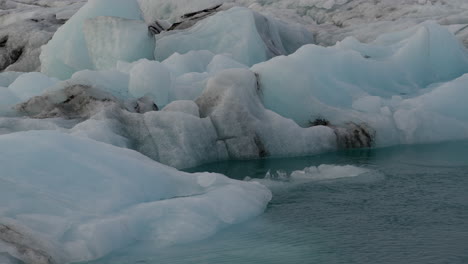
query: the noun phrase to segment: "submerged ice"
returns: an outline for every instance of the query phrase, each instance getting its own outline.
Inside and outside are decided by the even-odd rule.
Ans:
[[[271,197],[269,190],[255,182],[234,181],[217,174],[187,174],[166,166],[185,168],[222,160],[311,155],[346,148],[362,148],[468,139],[468,107],[465,102],[468,97],[468,52],[454,34],[462,32],[465,21],[454,15],[444,22],[440,20],[398,24],[399,31],[382,34],[372,41],[360,42],[361,37],[344,37],[356,29],[351,25],[330,31],[342,36],[336,44],[326,47],[314,44],[323,44],[324,33],[306,25],[308,18],[338,19],[350,24],[349,19],[338,12],[354,1],[302,1],[291,6],[306,13],[300,16],[279,2],[255,3],[248,1],[198,1],[90,0],[70,19],[62,8],[54,8],[55,16],[69,19],[41,49],[41,72],[20,73],[0,72],[0,148],[9,150],[0,155],[0,261],[31,263],[33,257],[47,263],[65,263],[99,258],[139,240],[158,247],[205,238],[227,225],[238,223],[261,213]],[[363,168],[324,165],[295,172],[290,175],[270,175],[270,179],[294,181],[324,180],[375,173]],[[11,69],[26,60],[33,69],[38,62],[25,58],[12,64]],[[35,44],[24,48],[37,53]],[[425,4],[417,10],[433,10]],[[271,181],[260,181],[270,187]]]

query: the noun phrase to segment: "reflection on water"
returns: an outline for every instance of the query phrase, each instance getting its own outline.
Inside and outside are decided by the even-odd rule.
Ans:
[[[408,146],[370,150],[354,150],[302,158],[223,162],[191,169],[188,171],[210,171],[223,173],[233,178],[242,179],[247,176],[261,178],[269,171],[282,170],[288,172],[322,164],[353,165],[370,169],[383,176],[372,181],[363,180],[358,177],[325,181],[312,181],[286,188],[274,189],[274,197],[267,210],[263,215],[246,223],[229,228],[205,240],[158,250],[141,243],[92,263],[152,263],[198,263],[240,263],[344,263],[399,263],[423,264],[432,263],[468,263],[468,142],[454,142],[445,144]]]

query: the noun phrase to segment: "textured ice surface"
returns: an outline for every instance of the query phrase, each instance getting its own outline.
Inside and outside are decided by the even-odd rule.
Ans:
[[[313,43],[313,34],[300,25],[294,24],[290,25],[272,18],[266,17],[249,9],[238,7],[223,11],[206,18],[185,30],[176,30],[162,33],[156,36],[156,44],[141,16],[151,5],[160,6],[158,2],[147,2],[142,6],[143,12],[139,11],[139,6],[135,0],[112,2],[112,10],[104,8],[110,3],[103,0],[95,0],[89,2],[53,36],[53,40],[44,46],[41,58],[41,72],[63,79],[69,78],[74,72],[85,69],[108,70],[116,66],[118,61],[133,62],[141,58],[152,59],[154,49],[154,56],[157,60],[162,61],[177,52],[183,54],[193,50],[208,50],[215,54],[229,54],[236,61],[249,66],[266,60],[277,55],[290,54],[306,43]]]
[[[302,124],[306,123],[312,116],[321,116],[328,117],[325,113],[326,109],[323,105],[340,108],[351,108],[353,101],[358,100],[354,105],[360,110],[379,110],[381,106],[378,101],[369,97],[363,102],[362,96],[378,96],[384,99],[388,99],[392,96],[414,96],[429,84],[451,80],[468,71],[468,53],[447,30],[434,23],[428,23],[397,33],[383,35],[371,44],[363,44],[352,38],[347,38],[335,46],[326,48],[313,45],[307,45],[291,56],[274,58],[270,61],[256,65],[252,69],[260,75],[260,84],[264,93],[264,102],[267,107]],[[287,66],[288,70],[282,70]]]
[[[330,181],[356,177],[360,177],[363,180],[379,180],[385,177],[383,174],[377,171],[366,168],[359,167],[351,165],[343,165],[321,164],[323,165],[309,167],[289,173],[280,170],[278,171],[268,171],[263,179],[252,179],[248,177],[244,180],[251,182],[258,182],[274,190],[281,190],[293,188],[305,183],[319,181]]]
[[[159,60],[164,60],[174,53],[186,53],[192,50],[208,50],[216,54],[221,54],[226,53],[231,54],[234,59],[241,63],[249,66],[266,60],[272,57],[291,53],[301,46],[313,42],[313,35],[304,28],[297,26],[288,26],[283,23],[270,18],[265,17],[246,8],[240,8],[236,7],[226,11],[222,11],[198,23],[188,30],[174,33],[172,32],[163,33],[156,36],[156,43],[155,58]]]
[[[438,86],[440,82],[462,82],[450,80],[461,76],[468,71],[468,56],[466,50],[450,32],[433,22],[427,22],[418,26],[396,33],[383,35],[370,44],[362,44],[352,38],[347,38],[335,46],[326,48],[313,45],[304,46],[299,51],[288,57],[278,57],[266,62],[251,67],[259,76],[259,82],[263,95],[263,101],[266,107],[305,126],[317,119],[324,119],[332,124],[355,123],[364,123],[376,130],[376,145],[386,145],[402,143],[430,142],[442,139],[466,137],[466,121],[453,111],[444,111],[438,122],[436,116],[425,115],[415,110],[424,105],[430,108],[426,98],[435,90],[439,91],[439,108],[453,109],[454,105],[462,106],[461,104],[444,100],[445,96],[449,97],[456,92]],[[418,118],[418,122],[403,119],[402,111],[417,112],[421,114]],[[424,140],[416,135],[415,130],[424,130]],[[419,103],[409,105],[406,100]],[[450,121],[452,125],[441,125]],[[284,66],[290,70],[284,71]],[[408,123],[407,127],[400,125]]]
[[[180,16],[222,3],[226,6],[238,5],[243,6],[270,17],[275,17],[286,22],[300,24],[315,34],[317,43],[328,46],[332,45],[348,36],[354,36],[361,41],[368,42],[373,40],[380,34],[404,29],[430,19],[435,20],[449,29],[468,46],[468,22],[467,18],[468,7],[466,1],[462,0],[443,1],[439,0],[399,0],[391,1],[347,0],[309,0],[305,1],[283,0],[266,1],[244,0],[200,0],[187,2],[183,0],[137,0],[142,10],[142,15],[148,25],[157,19],[162,22],[172,23],[180,21]],[[0,22],[3,26],[0,30],[0,45],[6,40],[5,48],[0,47],[0,70],[6,67],[10,70],[29,71],[39,69],[39,60],[40,46],[48,42],[57,28],[72,16],[86,1],[82,0],[23,0],[9,0],[0,2]]]
[[[91,0],[86,3],[70,20],[55,33],[53,38],[47,45],[43,46],[41,54],[41,72],[60,79],[67,79],[76,71],[87,69],[93,69],[93,63],[89,55],[84,34],[83,27],[88,19],[100,16],[110,16],[137,20],[141,18],[141,14],[138,4],[132,0]],[[89,42],[95,39],[91,36]],[[128,32],[128,28],[122,30]],[[99,50],[99,46],[95,47]]]
[[[337,149],[431,142],[466,138],[468,122],[464,117],[465,108],[461,98],[465,98],[463,86],[466,78],[462,75],[468,71],[468,58],[466,50],[448,30],[433,22],[427,22],[397,33],[384,34],[371,43],[365,44],[350,37],[331,47],[305,45],[291,55],[277,57],[249,68],[236,61],[229,55],[218,54],[208,51],[193,51],[183,54],[176,53],[161,62],[144,59],[133,62],[117,62],[116,69],[109,71],[95,71],[87,70],[76,72],[71,79],[55,84],[48,92],[58,91],[77,85],[96,88],[110,94],[114,98],[97,106],[86,100],[78,107],[69,104],[80,101],[66,96],[54,103],[67,102],[60,107],[55,106],[44,113],[26,110],[21,112],[31,117],[89,118],[69,131],[76,135],[85,136],[118,146],[132,148],[162,163],[181,168],[227,159],[246,159],[273,156],[292,156],[312,154]],[[43,98],[28,101],[28,109],[43,108]],[[75,116],[64,110],[69,107],[75,111],[92,110]],[[171,111],[152,111],[172,103]],[[17,102],[12,95],[5,91],[5,101]],[[230,12],[251,12],[238,8]],[[186,101],[195,101],[196,106]],[[22,75],[15,82],[21,81]],[[25,109],[20,105],[17,109]]]
[[[148,35],[147,25],[143,22],[138,20],[133,20],[114,17],[99,17],[86,20],[83,27],[88,53],[91,59],[94,69],[102,70],[106,70],[114,68],[119,60],[124,61],[134,61],[142,58],[153,59],[154,43],[154,39]]]
[[[184,174],[154,161],[178,168],[185,168],[220,160],[309,155],[345,148],[374,147],[465,139],[468,135],[467,103],[468,53],[459,40],[468,38],[465,1],[371,1],[355,0],[261,1],[239,0],[227,1],[218,11],[194,23],[190,21],[182,27],[155,35],[149,34],[147,24],[158,22],[165,26],[188,19],[193,12],[220,4],[217,0],[184,1],[180,0],[91,0],[58,30],[41,54],[42,73],[0,72],[0,149],[7,150],[0,154],[0,260],[12,263],[64,262],[95,259],[138,241],[148,246],[158,247],[205,238],[221,228],[261,213],[270,199],[269,191],[257,183],[232,181],[219,174]],[[0,30],[0,56],[0,67],[28,71],[38,66],[33,53],[48,40],[58,24],[65,22],[83,2],[60,1],[0,1],[0,22],[6,26]],[[357,167],[319,166],[285,175],[275,172],[265,184],[322,180],[365,175],[369,172]],[[15,38],[14,27],[23,30],[29,45]]]
[[[292,121],[264,108],[259,99],[255,75],[247,69],[231,69],[220,73],[214,78],[209,80],[206,89],[196,102],[185,100],[174,101],[160,111],[137,111],[140,107],[133,99],[123,101],[116,97],[99,89],[81,85],[74,85],[60,90],[47,92],[15,107],[19,114],[34,118],[46,118],[55,117],[75,120],[79,123],[69,131],[75,135],[85,136],[118,146],[132,148],[160,162],[179,168],[189,167],[219,160],[256,158],[270,156],[287,156],[311,154],[336,149],[336,137],[333,129],[322,126],[303,128]],[[19,120],[15,118],[4,118],[3,121],[7,126],[18,127]],[[30,128],[25,130],[38,129],[34,122]],[[295,137],[295,142],[290,141],[291,136]]]
[[[302,128],[292,121],[264,108],[260,100],[261,91],[257,85],[257,79],[252,71],[241,69],[232,69],[221,72],[209,81],[203,93],[196,101],[199,106],[202,117],[209,117],[216,129],[218,137],[226,145],[230,158],[239,159],[254,158],[270,156],[281,156],[302,155],[330,150],[336,148],[335,137],[332,129],[322,126],[307,128]],[[293,142],[290,137],[295,138]]]
[[[10,0],[0,1],[0,71],[4,70],[17,71],[36,71],[40,70],[40,60],[39,62],[40,47],[48,42],[52,37],[55,31],[73,14],[86,2],[83,0],[43,0],[39,1],[33,0],[22,1]]]
[[[50,257],[51,262],[33,262],[38,263],[58,263],[94,259],[140,240],[158,247],[201,239],[228,225],[238,223],[262,212],[271,196],[270,192],[262,185],[231,180],[222,175],[205,173],[187,174],[157,163],[139,153],[86,139],[82,139],[57,132],[34,131],[0,136],[0,147],[10,151],[1,153],[0,161],[2,169],[0,179],[0,241],[8,246],[0,246],[0,251],[32,264],[23,248],[29,248]],[[18,236],[12,238],[13,230]]]

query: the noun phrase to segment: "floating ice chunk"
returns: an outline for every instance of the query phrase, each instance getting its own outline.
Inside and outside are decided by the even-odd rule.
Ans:
[[[355,177],[370,172],[371,170],[364,168],[348,165],[340,166],[323,164],[317,167],[310,167],[305,169],[301,171],[296,171],[292,172],[290,176],[292,180],[327,180],[343,178],[350,177]]]
[[[270,19],[245,8],[235,7],[226,11],[222,11],[197,23],[197,24],[185,31],[175,32],[166,32],[156,36],[156,41],[155,58],[162,61],[177,52],[183,54],[193,50],[208,50],[215,54],[221,54],[226,53],[231,54],[233,59],[241,63],[249,66],[266,60],[274,56],[284,54],[288,54],[294,51],[302,45],[314,41],[311,33],[307,34],[307,30],[300,31],[302,38],[291,40],[286,38],[290,36],[296,36],[296,34],[281,34],[276,22]],[[283,43],[288,43],[288,50],[286,50]],[[283,25],[280,29],[286,29],[287,27]],[[292,30],[298,30],[294,26]]]
[[[325,48],[312,45],[306,45],[293,54],[287,57],[278,57],[266,62],[258,64],[252,67],[253,71],[259,74],[260,85],[263,92],[263,101],[266,107],[286,117],[294,119],[298,124],[305,125],[312,116],[325,116],[336,117],[335,109],[351,109],[354,100],[355,106],[361,110],[377,110],[378,104],[375,97],[370,97],[365,101],[355,99],[366,96],[376,96],[387,98],[397,95],[415,96],[422,89],[432,83],[447,81],[457,77],[468,71],[468,53],[455,37],[442,27],[432,22],[428,22],[408,30],[382,36],[370,44],[360,44],[356,42],[345,41],[333,47]],[[370,104],[369,98],[374,98],[375,103]]]
[[[140,142],[140,151],[164,164],[168,164],[177,168],[186,168],[209,162],[228,159],[228,157],[225,145],[218,141],[218,136],[211,120],[180,112],[166,111],[152,112],[145,113],[141,130],[144,128],[148,131],[147,138],[142,138]],[[149,146],[154,146],[155,150],[150,150]],[[143,133],[136,130],[133,132],[137,134]]]
[[[228,157],[225,145],[218,141],[217,135],[214,127],[210,120],[205,118],[201,119],[198,114],[198,107],[192,102],[178,102],[167,108],[175,111],[158,111],[153,102],[149,102],[144,98],[123,101],[109,93],[93,87],[78,85],[73,85],[63,89],[48,92],[15,106],[17,113],[35,119],[40,123],[37,119],[59,118],[74,121],[70,133],[94,139],[118,146],[127,146],[163,163],[180,168],[196,166],[203,163],[227,159]],[[8,133],[20,130],[23,126],[15,119],[9,119],[4,122],[0,122],[0,129]],[[29,126],[23,130],[33,129],[39,126],[35,124]],[[71,126],[49,128],[65,130]],[[39,129],[48,128],[46,121]]]
[[[385,177],[383,174],[377,171],[366,168],[349,165],[339,165],[323,164],[321,165],[308,167],[302,170],[299,170],[289,173],[280,170],[275,172],[268,171],[263,179],[255,179],[247,178],[244,180],[258,182],[268,187],[274,191],[282,190],[295,187],[301,184],[314,182],[335,180],[359,177],[354,181],[365,182],[379,180]]]
[[[265,45],[256,30],[254,18],[252,11],[241,8],[233,8],[229,10],[221,12],[202,21],[186,31],[173,33],[173,32],[164,33],[156,36],[156,42],[155,57],[159,60],[164,60],[176,52],[183,54],[193,50],[208,50],[216,54],[225,53],[230,53],[235,59],[244,64],[248,65],[267,60],[267,55]]]
[[[26,73],[18,77],[9,87],[9,88],[16,96],[22,100],[27,100],[32,97],[42,94],[46,89],[51,87],[55,85],[58,81],[58,80],[54,78],[50,78],[43,74],[35,72],[30,73]]]
[[[93,64],[93,69],[102,70],[108,70],[114,68],[119,60],[122,61],[132,62],[144,58],[149,59],[153,59],[154,45],[154,39],[148,35],[147,25],[142,20],[132,20],[115,17],[96,17],[98,18],[89,19],[85,21],[83,30],[89,55]]]
[[[450,80],[460,76],[468,71],[468,53],[459,41],[445,28],[434,22],[426,22],[417,27],[401,32],[400,35],[407,35],[400,39],[399,33],[391,34],[387,34],[377,38],[376,43],[384,43],[388,41],[403,43],[403,46],[395,53],[394,58],[402,69],[412,75],[410,80],[422,87],[424,87],[432,83]]]
[[[132,96],[138,98],[147,95],[151,95],[154,99],[157,106],[162,107],[169,103],[169,94],[172,89],[173,81],[170,71],[162,64],[156,61],[140,60],[134,64],[129,73],[130,77],[129,84],[129,91]]]
[[[46,74],[61,79],[68,79],[75,72],[86,69],[93,69],[93,65],[89,55],[83,31],[83,27],[86,20],[100,16],[110,16],[136,20],[141,19],[141,13],[136,0],[90,0],[69,20],[55,33],[53,38],[43,48],[40,56],[41,64],[41,71]]]
[[[294,122],[264,108],[259,97],[262,92],[257,85],[257,80],[254,73],[245,69],[230,69],[221,72],[209,80],[203,93],[196,101],[200,109],[201,116],[210,118],[216,129],[218,138],[225,143],[231,159],[239,159],[258,158],[268,156],[289,156],[311,154],[336,148],[336,136],[331,128],[321,126],[306,128],[301,128]]]
[[[468,107],[465,101],[468,96],[468,90],[466,89],[468,82],[468,73],[453,81],[444,84],[420,96],[408,99],[402,101],[399,108],[395,111],[394,116],[395,122],[397,126],[402,132],[404,136],[404,143],[419,143],[436,142],[448,140],[466,139],[468,136],[468,118],[466,114],[468,111]]]
[[[155,162],[139,153],[90,140],[50,131],[31,131],[0,136],[0,148],[10,150],[1,154],[0,163],[2,170],[0,177],[0,230],[4,227],[23,239],[10,239],[7,232],[0,232],[0,243],[6,244],[5,250],[17,259],[29,261],[32,252],[40,252],[49,259],[50,263],[65,263],[95,259],[138,241],[146,241],[146,245],[159,247],[202,239],[231,224],[235,224],[262,213],[271,197],[270,191],[260,184],[236,181],[219,174],[187,174]]]

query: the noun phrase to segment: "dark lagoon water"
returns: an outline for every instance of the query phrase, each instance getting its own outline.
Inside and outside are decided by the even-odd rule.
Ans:
[[[272,171],[281,170],[288,172],[322,164],[351,165],[372,169],[372,173],[356,177],[287,185],[273,189],[273,199],[264,214],[245,223],[228,228],[209,238],[198,242],[161,249],[146,249],[141,245],[125,249],[92,263],[128,264],[133,263],[209,264],[232,263],[269,263],[286,264],[290,263],[427,264],[468,264],[468,142],[453,142],[433,145],[403,146],[381,149],[348,151],[302,158],[223,162],[190,169],[189,171],[208,171],[219,172],[237,179],[243,179],[247,176],[263,178],[268,170]]]

